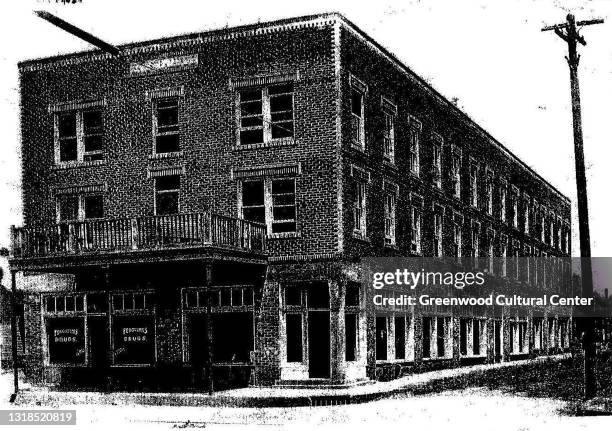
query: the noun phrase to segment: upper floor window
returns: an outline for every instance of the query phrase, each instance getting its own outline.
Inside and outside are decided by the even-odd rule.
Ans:
[[[486,177],[484,203],[487,214],[492,215],[493,213],[493,173],[487,170]]]
[[[55,119],[56,155],[56,161],[59,163],[74,162],[84,162],[102,160],[104,156],[103,152],[104,130],[102,109],[86,109],[57,113]]]
[[[394,164],[395,154],[395,135],[394,128],[395,116],[392,114],[387,112],[384,114],[385,120],[385,127],[383,136],[384,154],[384,159]]]
[[[422,218],[421,209],[417,206],[413,205],[411,208],[411,252],[416,253],[421,253],[421,236]]]
[[[432,180],[436,187],[441,188],[442,157],[443,139],[438,133],[434,133],[432,139]]]
[[[239,141],[240,145],[260,144],[282,139],[292,139],[294,135],[294,83],[283,83],[261,88],[246,89],[239,91]]]
[[[364,116],[364,93],[360,90],[356,88],[352,88],[351,93],[351,127],[350,134],[353,145],[360,149],[365,149],[365,139]]]
[[[503,182],[499,185],[499,218],[502,222],[506,222],[507,208],[506,203],[507,199],[507,195],[506,184],[507,183]]]
[[[180,176],[176,175],[169,176],[162,176],[155,178],[155,215],[164,215],[177,214],[179,211],[180,183]]]
[[[434,236],[433,241],[433,252],[435,257],[441,257],[443,253],[443,216],[441,210],[437,210],[434,214],[433,232]]]
[[[461,150],[454,146],[451,149],[451,169],[450,174],[451,192],[454,198],[460,198],[461,186]]]
[[[154,116],[155,150],[156,154],[176,152],[180,151],[179,111],[179,100],[177,96],[171,98],[154,100]]]
[[[523,202],[523,231],[526,235],[530,233],[530,199],[528,195],[525,195]]]
[[[241,200],[240,204],[242,216],[245,220],[266,224],[267,228],[268,234],[274,234],[296,232],[297,228],[296,201],[296,189],[295,178],[264,178],[255,180],[246,180],[241,183]]]
[[[366,208],[367,190],[367,186],[365,182],[359,181],[355,181],[355,197],[353,209],[354,221],[354,233],[358,236],[362,238],[366,238]]]
[[[419,155],[420,147],[420,138],[422,127],[421,123],[413,117],[410,118],[409,133],[409,165],[410,173],[419,176],[420,170],[420,159]]]
[[[518,228],[518,224],[519,214],[518,210],[519,200],[519,193],[517,188],[513,186],[512,189],[511,198],[510,196],[511,202],[511,215],[512,227],[517,228]]]
[[[478,166],[474,160],[471,160],[470,165],[470,204],[474,207],[478,207]]]
[[[453,234],[452,238],[453,242],[453,250],[454,256],[460,258],[462,255],[461,251],[462,249],[462,231],[461,224],[456,220],[453,224]]]
[[[478,222],[474,222],[472,228],[472,257],[477,259],[480,255],[480,225]]]
[[[103,196],[100,194],[67,194],[65,195],[59,195],[57,202],[57,217],[58,221],[63,222],[102,218],[104,217],[104,211]]]
[[[385,234],[385,245],[395,245],[396,241],[396,197],[394,193],[386,193],[384,197],[384,212]]]

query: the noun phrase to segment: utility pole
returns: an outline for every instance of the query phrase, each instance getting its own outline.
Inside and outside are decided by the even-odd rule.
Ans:
[[[568,14],[565,23],[544,27],[542,31],[553,31],[568,44],[568,54],[566,58],[570,71],[571,100],[572,104],[574,145],[578,208],[578,218],[580,241],[582,292],[582,297],[593,297],[590,239],[588,209],[587,187],[584,161],[583,140],[578,68],[580,57],[577,52],[577,44],[586,45],[586,41],[579,33],[579,29],[585,26],[604,23],[603,19],[595,19],[576,22],[573,14]],[[596,391],[596,385],[594,369],[595,354],[592,323],[592,319],[588,317],[583,319],[582,338],[584,353],[584,395],[586,399],[592,398]]]

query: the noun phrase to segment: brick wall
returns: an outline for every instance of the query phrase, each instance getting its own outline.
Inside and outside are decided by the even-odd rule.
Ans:
[[[334,253],[337,247],[336,141],[336,89],[334,79],[332,29],[331,25],[305,26],[280,31],[217,39],[185,48],[138,54],[126,59],[106,58],[81,62],[35,63],[21,65],[22,133],[24,216],[26,225],[53,221],[55,217],[55,188],[105,183],[105,214],[108,218],[153,215],[154,180],[147,178],[148,168],[182,165],[186,173],[182,178],[180,204],[182,212],[195,212],[209,209],[231,216],[237,216],[237,181],[230,176],[233,168],[300,163],[302,173],[297,178],[298,238],[272,239],[268,242],[273,255]],[[236,149],[235,90],[229,86],[230,79],[299,72],[299,80],[295,84],[295,145],[253,149]],[[105,162],[101,165],[60,169],[54,166],[53,115],[48,112],[48,105],[61,102],[90,100],[106,98],[104,113],[105,129]],[[151,101],[144,96],[147,90],[183,86],[184,92],[180,109],[181,157],[150,160],[153,142]],[[129,63],[158,57],[193,54],[200,55],[197,69],[139,76],[129,76]]]
[[[496,178],[506,178],[509,184],[517,186],[558,214],[569,225],[571,204],[526,168],[510,158],[475,126],[424,85],[419,78],[408,76],[383,55],[347,26],[343,26],[341,34],[341,78],[343,166],[344,238],[347,256],[408,254],[410,244],[410,222],[409,213],[411,192],[423,198],[422,227],[423,255],[433,255],[433,222],[432,203],[444,206],[446,224],[455,210],[464,216],[464,245],[468,243],[468,224],[471,219],[480,221],[483,229],[490,227],[526,244],[535,244],[543,251],[558,255],[563,254],[486,214],[483,210],[470,207],[468,197],[468,163],[471,156],[482,166],[486,165],[493,170]],[[366,84],[365,103],[365,152],[352,148],[350,133],[350,74]],[[355,199],[355,179],[351,174],[352,165],[370,172],[367,208],[367,241],[354,239],[352,205]],[[397,218],[396,234],[398,250],[383,248],[384,234],[383,180],[399,185],[396,210]],[[383,147],[384,113],[381,103],[382,96],[398,106],[395,121],[395,166],[383,162]],[[422,123],[420,146],[420,178],[409,175],[408,133],[411,115]],[[461,199],[453,199],[450,194],[448,176],[450,169],[449,144],[455,144],[462,148]],[[434,131],[445,139],[442,151],[442,191],[435,188],[430,168],[432,164],[432,135]],[[445,239],[444,254],[450,254],[448,235]],[[479,191],[482,197],[483,172],[481,168]],[[449,231],[449,225],[445,224],[443,231]],[[494,190],[494,211],[497,204]]]

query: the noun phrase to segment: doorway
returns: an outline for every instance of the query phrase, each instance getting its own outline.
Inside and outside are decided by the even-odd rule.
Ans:
[[[96,370],[95,373],[100,372],[107,367],[108,363],[109,345],[109,334],[108,321],[107,317],[88,317],[88,332],[90,352],[89,353],[89,360],[90,366]]]
[[[206,366],[208,359],[209,349],[207,333],[208,329],[206,315],[202,314],[203,315],[194,315],[191,317],[190,334],[189,332],[191,346],[190,357],[192,368],[192,384],[198,388],[203,388],[206,382]]]
[[[308,311],[308,318],[309,374],[309,378],[330,378],[330,315],[329,311]]]
[[[502,328],[501,321],[495,319],[494,324],[494,360],[497,362],[501,360],[502,354]]]

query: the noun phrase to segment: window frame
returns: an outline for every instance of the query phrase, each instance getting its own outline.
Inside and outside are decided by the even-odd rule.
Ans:
[[[178,95],[172,95],[165,97],[156,97],[151,99],[152,115],[152,123],[153,143],[152,152],[153,156],[161,156],[169,154],[171,155],[181,153],[182,144],[181,141],[181,117],[182,97]],[[159,131],[159,112],[158,104],[165,101],[169,101],[174,99],[176,103],[177,114],[176,131],[164,132]],[[178,147],[175,151],[157,152],[157,138],[160,136],[172,136],[177,134],[178,138]]]
[[[105,128],[106,120],[104,107],[100,106],[93,106],[95,107],[79,108],[59,111],[53,113],[54,151],[55,166],[67,166],[79,164],[97,163],[104,162],[106,153],[105,148]],[[96,112],[100,112],[102,123],[100,132],[94,134],[86,135],[83,114],[87,112]],[[61,137],[59,128],[60,124],[60,117],[67,115],[75,115],[75,135],[68,137]],[[61,160],[61,145],[62,139],[74,139],[76,147],[76,159],[72,160]],[[85,151],[85,138],[91,136],[97,136],[101,136],[101,150],[89,151]],[[86,156],[101,154],[101,158],[96,160],[85,160]]]
[[[85,221],[101,220],[105,218],[106,210],[105,194],[101,192],[82,192],[80,193],[74,193],[58,194],[56,197],[56,219],[57,223],[71,223]],[[77,205],[77,218],[73,219],[61,219],[61,199],[67,197],[76,197],[78,202]],[[86,215],[85,201],[87,197],[93,197],[91,196],[100,197],[102,201],[102,210],[103,214],[102,217],[93,217],[87,218]]]
[[[275,144],[293,143],[295,139],[295,128],[296,124],[295,105],[295,93],[296,95],[295,82],[292,80],[279,82],[241,87],[236,89],[235,98],[236,120],[236,147],[248,148],[252,147]],[[274,123],[272,120],[272,114],[271,101],[274,97],[291,94],[291,118],[290,122],[293,123],[292,136],[273,138],[273,129]],[[247,91],[261,91],[261,126],[242,126],[242,106],[243,102],[241,93]],[[262,142],[241,143],[241,132],[251,130],[257,130],[262,129]],[[291,92],[270,95],[270,87],[281,86],[284,85],[291,85]],[[255,117],[258,115],[252,115],[248,117]],[[282,122],[287,122],[290,120],[285,120]],[[282,112],[290,112],[286,110]]]
[[[408,161],[409,173],[414,176],[419,177],[420,175],[420,150],[422,134],[422,123],[415,117],[411,115],[409,118],[408,137],[408,152],[409,156]]]
[[[154,182],[153,187],[154,216],[169,216],[176,215],[181,213],[181,190],[183,181],[181,175],[161,175],[153,178]],[[157,199],[159,193],[164,194],[177,193],[177,209],[176,213],[160,214],[158,212],[158,204]],[[179,181],[179,189],[163,190],[157,190],[157,183],[158,179],[167,177],[178,177]]]
[[[238,182],[238,217],[245,220],[244,216],[243,193],[243,184],[249,182],[263,182],[263,193],[264,223],[268,237],[298,236],[300,231],[299,220],[298,195],[298,180],[297,176],[272,176],[270,177],[253,177],[240,179]],[[275,222],[273,211],[274,210],[273,193],[273,188],[272,183],[279,180],[292,180],[294,188],[294,197],[295,217],[293,220],[295,227],[295,231],[277,232],[273,232],[273,226]],[[288,219],[281,222],[287,222]]]

